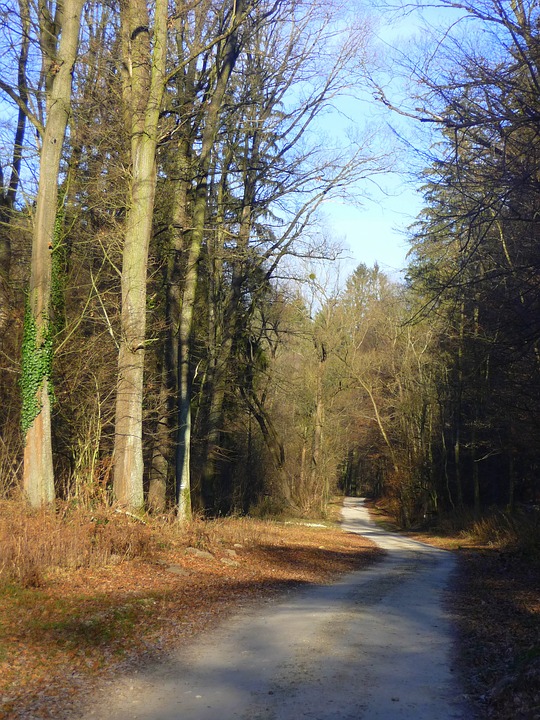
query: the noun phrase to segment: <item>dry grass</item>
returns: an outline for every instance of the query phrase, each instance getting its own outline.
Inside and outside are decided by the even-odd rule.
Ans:
[[[473,522],[469,530],[464,531],[464,537],[468,536],[479,544],[494,548],[503,552],[510,552],[535,559],[540,558],[540,512],[532,507],[528,510],[520,510],[513,512],[494,511]]]
[[[97,513],[76,510],[70,511],[67,505],[56,514],[44,511],[29,512],[23,503],[3,501],[0,506],[0,585],[15,583],[22,587],[40,587],[44,582],[44,577],[49,570],[55,568],[71,569],[96,567],[126,559],[151,555],[157,540],[147,526],[133,521],[125,515],[114,515],[112,510],[104,510]]]
[[[96,680],[116,671],[118,665],[161,653],[179,643],[186,642],[242,605],[276,595],[301,584],[326,582],[337,575],[373,562],[381,555],[368,540],[335,529],[248,519],[225,519],[208,522],[196,519],[182,530],[167,517],[144,524],[127,516],[108,511],[98,515],[62,507],[58,514],[32,513],[15,503],[0,504],[0,551],[3,561],[0,607],[0,719],[64,718]],[[200,557],[187,547],[208,553]]]

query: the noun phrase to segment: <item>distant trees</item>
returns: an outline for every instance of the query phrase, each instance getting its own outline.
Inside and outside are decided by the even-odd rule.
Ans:
[[[369,268],[361,264],[348,279],[343,289],[317,296],[317,308],[313,316],[309,316],[307,303],[299,298],[289,306],[281,321],[282,341],[276,351],[271,367],[274,384],[270,392],[269,412],[275,426],[282,430],[284,457],[284,476],[274,495],[281,498],[285,505],[304,513],[324,513],[329,499],[339,486],[352,494],[362,491],[378,495],[395,495],[397,505],[406,496],[411,496],[404,505],[406,513],[429,494],[429,487],[421,496],[415,474],[417,464],[412,460],[416,415],[411,406],[417,388],[419,367],[424,362],[413,355],[423,353],[419,339],[416,347],[406,322],[408,306],[402,287],[388,278],[377,266]]]

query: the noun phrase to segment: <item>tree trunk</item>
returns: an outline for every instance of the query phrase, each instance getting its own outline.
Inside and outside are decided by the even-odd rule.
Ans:
[[[152,511],[157,513],[165,511],[169,464],[168,460],[170,440],[169,403],[169,373],[167,352],[165,349],[163,360],[159,398],[159,416],[157,422],[156,436],[152,454],[152,459],[150,471],[150,480],[148,492],[148,508]]]
[[[513,512],[515,508],[514,502],[515,500],[515,473],[514,456],[512,451],[510,450],[508,454],[508,499],[507,508],[509,512]]]
[[[176,467],[176,461],[174,456],[177,451],[176,438],[177,433],[174,428],[174,412],[170,402],[177,397],[179,371],[178,360],[178,335],[181,305],[182,264],[181,260],[188,228],[190,224],[187,213],[190,177],[190,143],[187,136],[182,136],[175,148],[174,159],[174,179],[172,186],[171,236],[165,275],[166,333],[160,393],[161,414],[158,423],[157,437],[153,453],[148,501],[150,505],[156,509],[165,503],[166,489],[166,482],[172,472],[170,468]]]
[[[197,268],[188,266],[188,270],[184,286],[183,303],[178,335],[178,382],[177,405],[178,431],[176,461],[176,490],[177,516],[179,521],[183,522],[191,518],[191,489],[190,466],[191,434],[191,394],[190,349],[193,312],[197,282]],[[198,250],[192,246],[188,262],[197,264],[198,257]],[[193,261],[196,253],[197,259]]]
[[[323,378],[325,369],[326,355],[323,344],[315,343],[319,356],[317,371],[317,380],[315,410],[313,417],[313,429],[310,470],[310,481],[309,494],[307,501],[306,510],[314,506],[316,501],[320,502],[322,508],[324,505],[324,499],[319,492],[319,485],[321,481],[324,483],[324,479],[321,474],[320,462],[322,445],[324,420]]]
[[[165,79],[167,40],[167,0],[156,0],[152,38],[150,31],[150,20],[145,0],[125,0],[122,9],[122,29],[124,64],[126,71],[124,90],[124,110],[131,134],[131,156],[132,172],[129,203],[125,231],[121,282],[122,290],[121,334],[119,357],[116,406],[114,491],[117,501],[129,510],[138,511],[143,507],[143,455],[142,432],[143,379],[146,324],[146,289],[148,252],[151,234],[156,182],[156,152],[158,137],[158,124]]]
[[[254,200],[254,183],[246,179],[244,183],[244,196],[240,216],[240,226],[237,234],[235,256],[232,270],[231,287],[224,305],[224,312],[217,317],[216,309],[209,308],[210,316],[209,341],[212,346],[209,350],[211,369],[208,374],[209,380],[204,392],[210,395],[209,411],[207,416],[205,448],[203,452],[204,464],[202,476],[203,487],[213,487],[213,496],[217,497],[216,459],[219,453],[219,444],[223,420],[226,389],[230,384],[230,369],[235,346],[245,331],[245,315],[241,307],[242,288],[244,284],[246,274],[245,261],[248,255],[248,248],[252,225],[252,204]],[[220,287],[222,282],[225,233],[219,233],[220,221],[216,235],[222,236],[217,243],[217,257],[213,257],[214,276],[209,279],[215,288]],[[218,217],[223,218],[223,186],[218,194]],[[213,302],[216,292],[209,302]]]
[[[214,90],[210,96],[201,142],[201,146],[196,179],[197,183],[193,195],[192,228],[190,236],[178,334],[178,394],[177,398],[178,426],[176,474],[176,493],[178,505],[178,520],[185,520],[191,513],[190,496],[191,388],[190,365],[190,346],[193,328],[193,316],[198,280],[198,268],[204,235],[208,189],[208,178],[211,161],[211,155],[219,129],[219,120],[225,94],[229,80],[239,54],[237,43],[237,28],[230,33],[225,42]],[[236,7],[236,15],[231,22],[236,23],[236,16],[242,16],[245,2],[239,1]]]
[[[457,502],[459,510],[463,508],[463,488],[461,468],[462,459],[461,456],[461,437],[462,415],[463,374],[463,354],[464,332],[464,316],[465,312],[464,305],[462,302],[460,309],[459,341],[457,359],[457,371],[458,375],[457,382],[457,400],[454,407],[454,452],[455,478],[457,494]]]
[[[65,133],[71,109],[72,70],[76,57],[83,0],[66,0],[61,14],[60,41],[57,54],[46,59],[49,67],[47,86],[47,115],[40,158],[40,173],[33,234],[30,284],[27,310],[25,320],[25,343],[23,349],[23,366],[21,382],[23,398],[23,426],[26,432],[25,442],[23,482],[24,492],[33,507],[51,503],[55,497],[51,439],[50,396],[51,389],[52,345],[50,314],[52,279],[52,254],[58,197],[58,175]]]
[[[9,206],[3,198],[0,201],[0,348],[2,343],[11,322],[12,310],[11,281],[10,277],[11,259],[11,242],[9,230],[9,222],[11,214]]]

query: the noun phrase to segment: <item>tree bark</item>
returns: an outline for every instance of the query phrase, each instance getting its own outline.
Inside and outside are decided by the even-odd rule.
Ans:
[[[143,481],[142,415],[144,359],[146,326],[146,289],[148,254],[151,235],[156,181],[156,154],[159,116],[164,88],[167,44],[167,0],[156,0],[153,32],[150,38],[150,20],[145,0],[125,0],[122,9],[122,31],[125,79],[124,88],[124,110],[131,135],[131,158],[132,172],[129,203],[125,231],[121,281],[122,291],[121,336],[118,366],[115,437],[114,493],[118,503],[131,511],[139,511],[144,504]]]
[[[72,70],[77,54],[81,14],[83,4],[82,0],[66,0],[61,11],[57,10],[60,20],[60,40],[57,53],[43,60],[49,69],[47,77],[47,115],[40,158],[40,171],[32,243],[31,271],[25,334],[27,342],[23,350],[23,364],[22,387],[26,402],[25,420],[27,425],[25,441],[23,483],[25,495],[33,507],[50,504],[55,498],[51,440],[50,393],[52,355],[50,314],[53,240],[58,203],[58,176],[63,143],[71,108]],[[34,385],[24,371],[32,366],[37,369],[38,378]],[[54,39],[54,50],[58,40]]]

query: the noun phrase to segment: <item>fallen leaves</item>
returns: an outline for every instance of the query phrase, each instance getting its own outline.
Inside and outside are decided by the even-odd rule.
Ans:
[[[337,575],[373,562],[381,553],[370,542],[356,535],[346,535],[339,529],[242,520],[207,527],[204,546],[186,554],[186,545],[193,537],[172,543],[152,557],[128,559],[101,567],[71,569],[53,568],[43,573],[43,587],[22,589],[14,585],[5,588],[0,597],[0,716],[1,720],[59,718],[68,716],[81,694],[120,665],[157,655],[177,644],[188,640],[242,605],[275,595],[300,584],[326,582]]]
[[[452,607],[460,628],[459,644],[463,673],[472,698],[478,706],[481,716],[493,720],[538,720],[540,716],[540,570],[537,562],[487,549],[469,550],[459,554],[459,571],[456,584],[451,595]]]

